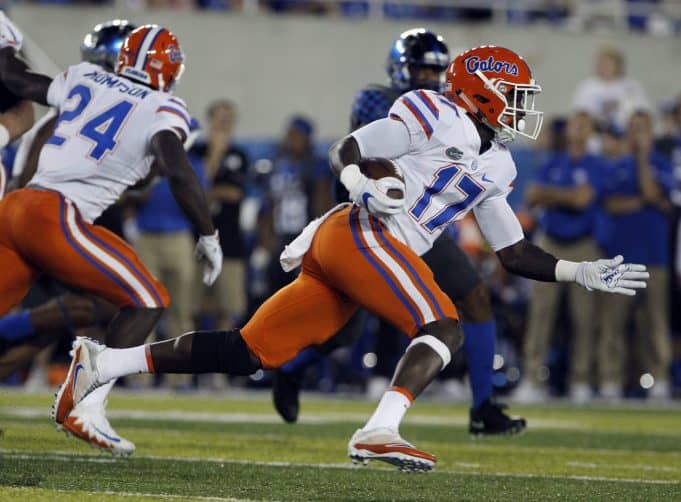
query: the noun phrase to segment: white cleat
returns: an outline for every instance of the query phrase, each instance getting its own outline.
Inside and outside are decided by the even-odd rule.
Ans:
[[[58,391],[50,414],[57,424],[63,424],[71,412],[84,397],[102,384],[98,382],[95,360],[98,353],[104,350],[105,346],[85,337],[77,337],[72,346],[71,354],[73,358],[65,380]]]
[[[57,426],[58,430],[63,430],[72,435],[87,442],[93,446],[110,453],[115,456],[127,456],[132,454],[135,450],[135,445],[117,434],[108,421],[105,415],[106,402],[102,404],[99,403],[87,405],[83,404],[77,405],[70,413],[62,424]]]
[[[353,463],[367,465],[369,460],[379,460],[396,466],[400,471],[411,472],[426,472],[432,470],[436,462],[436,456],[417,449],[402,438],[397,431],[383,427],[365,431],[359,428],[352,437],[348,445],[348,456],[352,459]]]

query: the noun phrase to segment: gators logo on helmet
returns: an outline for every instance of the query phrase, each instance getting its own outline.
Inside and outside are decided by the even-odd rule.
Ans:
[[[518,65],[507,61],[495,60],[493,56],[490,56],[486,59],[482,59],[478,56],[471,56],[465,60],[466,68],[469,73],[473,74],[479,70],[485,72],[504,73],[515,76],[519,75]]]
[[[495,46],[482,46],[465,51],[454,59],[447,69],[446,76],[445,96],[464,108],[479,121],[485,124],[497,133],[497,139],[502,142],[509,142],[518,135],[532,139],[536,139],[540,131],[544,113],[535,109],[535,96],[541,92],[541,88],[534,80],[530,67],[524,59],[512,50]]]
[[[177,39],[168,29],[155,25],[144,25],[131,33],[125,41],[120,51],[116,73],[161,91],[169,91],[175,82],[180,78],[184,68],[184,57]]]

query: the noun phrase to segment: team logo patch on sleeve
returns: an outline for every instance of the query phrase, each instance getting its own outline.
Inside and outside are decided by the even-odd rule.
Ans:
[[[448,147],[445,153],[447,157],[451,159],[456,161],[460,160],[463,156],[464,155],[462,151],[456,147]]]

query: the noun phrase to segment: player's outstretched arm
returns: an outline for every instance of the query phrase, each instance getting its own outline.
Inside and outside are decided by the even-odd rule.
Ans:
[[[47,96],[49,87],[53,79],[45,75],[32,72],[26,63],[17,56],[13,47],[0,48],[0,79],[11,92],[18,96],[41,104],[47,106]]]
[[[539,281],[560,282],[576,282],[591,291],[595,290],[632,296],[636,294],[636,290],[646,288],[645,280],[649,278],[645,265],[625,263],[621,255],[611,259],[603,259],[591,262],[574,262],[558,259],[543,250],[525,239],[513,245],[496,252],[503,266],[510,272]]]
[[[473,210],[481,230],[496,253],[505,269],[514,274],[540,281],[551,282],[576,282],[589,290],[598,290],[632,296],[636,294],[636,290],[646,287],[646,280],[649,276],[644,265],[623,263],[623,257],[619,256],[612,259],[578,263],[559,259],[548,253],[525,239],[520,223],[504,196],[484,200]]]
[[[555,271],[558,259],[551,255],[524,238],[512,245],[499,250],[496,253],[501,263],[508,272],[531,279],[544,282],[557,282]]]
[[[182,142],[176,134],[169,130],[162,130],[154,135],[151,140],[151,147],[160,173],[168,178],[170,188],[176,201],[201,235],[196,248],[197,259],[204,262],[204,283],[211,286],[219,275],[222,265],[222,255],[217,232],[214,228],[204,190],[188,159]]]

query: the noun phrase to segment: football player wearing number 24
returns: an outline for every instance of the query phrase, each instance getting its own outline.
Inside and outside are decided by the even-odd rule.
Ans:
[[[534,109],[534,98],[540,91],[525,60],[506,48],[487,46],[468,50],[456,57],[447,70],[445,95],[428,90],[414,90],[397,99],[388,116],[359,129],[334,145],[329,152],[332,168],[349,192],[353,205],[342,204],[311,224],[282,252],[281,263],[288,270],[302,264],[302,271],[292,283],[267,300],[242,329],[228,332],[188,333],[174,340],[128,349],[110,349],[84,339],[77,340],[67,382],[69,391],[56,401],[57,408],[69,409],[87,394],[110,379],[138,372],[222,372],[246,375],[260,368],[277,368],[294,357],[301,349],[328,341],[360,306],[383,318],[413,339],[396,367],[391,388],[385,392],[369,421],[351,437],[347,454],[356,462],[382,460],[405,470],[432,470],[437,457],[411,445],[399,435],[399,426],[410,404],[449,362],[464,340],[456,308],[435,282],[432,272],[419,256],[426,252],[445,227],[472,209],[486,237],[507,270],[540,281],[574,281],[587,288],[629,295],[646,285],[647,272],[642,265],[624,264],[622,257],[592,262],[575,263],[557,259],[525,240],[519,223],[506,199],[517,171],[505,143],[520,135],[535,139],[541,127],[541,112]],[[361,171],[357,163],[368,157],[390,158],[403,174],[404,184],[397,178],[368,179]],[[387,196],[388,189],[400,187],[405,195],[397,199]]]
[[[170,301],[165,288],[146,268],[129,245],[93,221],[128,188],[149,175],[152,162],[167,177],[174,196],[201,236],[196,247],[196,255],[204,264],[204,283],[211,285],[220,273],[222,262],[220,246],[203,190],[185,154],[183,143],[188,134],[190,117],[183,101],[169,93],[183,71],[183,55],[176,37],[166,29],[155,25],[145,25],[131,32],[121,48],[115,73],[108,72],[100,66],[85,62],[73,66],[53,79],[30,71],[11,44],[0,44],[0,78],[7,88],[20,97],[57,108],[59,113],[53,132],[42,149],[36,173],[26,188],[11,192],[0,204],[0,316],[22,300],[35,278],[44,273],[81,291],[101,297],[120,309],[107,328],[107,339],[123,347],[142,343]],[[69,427],[69,413],[56,413],[55,420],[59,426]],[[92,442],[115,453],[116,447],[110,442]]]

